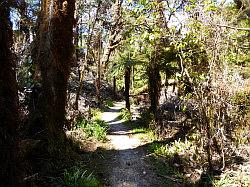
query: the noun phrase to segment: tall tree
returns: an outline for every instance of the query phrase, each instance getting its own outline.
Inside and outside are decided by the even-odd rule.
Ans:
[[[113,6],[113,13],[108,36],[109,37],[108,42],[108,44],[104,51],[104,53],[101,60],[101,63],[106,66],[108,64],[106,64],[109,60],[111,54],[120,43],[122,40],[123,39],[122,32],[123,27],[124,27],[121,15],[121,8],[123,1],[124,0],[116,0]]]
[[[41,69],[43,97],[43,114],[44,120],[49,137],[49,145],[52,145],[52,152],[58,150],[59,152],[58,146],[62,148],[65,139],[65,135],[63,131],[63,128],[66,122],[65,117],[66,94],[68,78],[69,77],[71,60],[72,60],[73,46],[72,42],[73,32],[75,2],[74,0],[43,0],[42,4],[41,21],[39,29],[39,34],[38,55],[37,59]]]
[[[159,64],[163,57],[164,49],[165,44],[166,46],[166,42],[164,39],[163,34],[161,31],[159,34],[159,39],[155,41],[153,53],[153,57],[151,56],[148,69],[148,79],[149,95],[151,104],[150,108],[155,117],[156,117],[159,101],[161,87],[160,66]],[[155,3],[156,7],[155,12],[158,16],[156,17],[159,17],[155,20],[155,24],[160,30],[162,29],[163,30],[166,26],[164,21],[165,19],[164,14],[164,10],[162,4],[162,0],[156,0]]]
[[[0,182],[2,186],[20,186],[18,174],[18,160],[17,156],[19,151],[18,146],[18,140],[17,131],[19,124],[18,99],[17,85],[16,78],[16,66],[13,55],[12,51],[13,37],[12,27],[10,21],[10,5],[8,1],[5,0],[0,3],[0,147],[1,151],[0,162]]]
[[[129,66],[125,67],[125,74],[124,79],[125,77],[125,89],[124,93],[126,105],[126,107],[129,111],[130,109],[130,102],[129,98],[130,88],[130,82],[131,72],[131,68],[132,67]]]
[[[94,31],[95,27],[99,18],[100,11],[101,9],[102,1],[98,1],[98,4],[94,12],[95,12],[92,19],[91,13],[93,10],[91,9],[94,9],[91,5],[90,3],[88,13],[89,22],[92,23],[88,25],[87,30],[89,30],[88,37],[87,35],[86,42],[86,50],[84,54],[84,58],[81,64],[80,63],[79,80],[79,86],[76,93],[76,99],[74,104],[74,108],[77,109],[78,109],[78,102],[82,89],[83,85],[85,68],[84,67],[87,63],[89,59],[91,47],[92,37],[93,39]],[[82,38],[80,39],[81,43],[82,43]],[[79,26],[82,27],[82,25]]]

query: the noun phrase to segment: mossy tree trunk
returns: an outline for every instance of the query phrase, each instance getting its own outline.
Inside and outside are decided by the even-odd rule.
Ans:
[[[18,97],[16,77],[16,66],[13,54],[11,49],[13,44],[13,34],[10,21],[10,6],[7,0],[0,3],[0,147],[1,151],[0,156],[0,180],[1,186],[11,187],[17,186],[21,186],[20,181],[20,174],[18,165],[18,155],[19,151],[18,140],[18,135],[17,131],[19,124]]]
[[[74,20],[75,0],[44,0],[42,3],[42,11],[40,29],[39,27],[38,61],[41,69],[43,100],[43,115],[46,128],[48,132],[49,148],[49,152],[53,153],[60,152],[64,145],[65,141],[65,135],[63,128],[66,122],[65,117],[65,112],[67,84],[70,71],[70,65],[72,60],[73,46],[72,40],[73,36],[73,26]]]

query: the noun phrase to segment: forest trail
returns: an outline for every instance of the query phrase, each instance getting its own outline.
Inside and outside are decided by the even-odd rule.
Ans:
[[[161,182],[162,181],[157,175],[151,165],[147,158],[145,147],[143,147],[144,142],[137,138],[131,133],[130,128],[126,125],[118,118],[119,114],[119,110],[124,107],[124,103],[120,102],[116,102],[114,107],[110,107],[107,111],[102,114],[102,119],[110,124],[110,129],[108,137],[109,141],[105,144],[111,148],[109,150],[105,150],[104,153],[99,160],[98,167],[100,172],[100,166],[102,167],[100,175],[105,182],[105,186],[122,187],[151,187],[155,186],[159,187],[164,186]]]

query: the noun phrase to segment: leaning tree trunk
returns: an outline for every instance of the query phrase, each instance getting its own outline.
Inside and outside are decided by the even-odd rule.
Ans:
[[[19,174],[18,170],[18,160],[17,156],[19,152],[18,143],[18,138],[17,131],[19,124],[18,100],[16,76],[16,65],[13,59],[14,59],[11,49],[13,42],[13,34],[10,22],[10,9],[9,5],[6,0],[0,3],[0,147],[1,151],[0,158],[0,180],[1,186],[8,186],[12,187],[16,186],[20,186]]]
[[[42,81],[43,99],[43,114],[44,120],[48,133],[49,149],[51,153],[58,153],[64,145],[65,139],[65,135],[63,128],[66,122],[65,118],[66,110],[65,112],[66,99],[67,83],[70,71],[70,66],[72,58],[73,48],[72,37],[73,39],[73,26],[74,20],[75,0],[44,0],[42,4],[42,11],[40,29],[39,27],[38,63],[40,64]]]
[[[126,108],[130,111],[130,106],[129,95],[130,85],[130,81],[131,67],[126,67],[125,70],[125,91],[124,95],[125,95]]]

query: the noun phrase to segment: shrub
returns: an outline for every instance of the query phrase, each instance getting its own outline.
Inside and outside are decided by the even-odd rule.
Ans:
[[[148,110],[145,110],[141,112],[140,118],[140,122],[141,126],[145,127],[149,127],[151,123],[152,124],[153,123],[153,119],[154,119],[153,113]]]
[[[75,166],[67,170],[65,170],[64,175],[63,182],[63,186],[70,187],[96,187],[100,186],[100,185],[98,181],[92,174],[91,172],[89,175],[89,173],[84,167],[80,166]]]
[[[186,138],[185,141],[179,141],[181,140],[176,141],[176,140],[172,143],[168,145],[169,144],[163,145],[157,144],[153,144],[149,147],[149,151],[158,155],[165,157],[172,157],[177,154],[180,155],[185,155],[183,154],[191,155],[195,154],[195,148],[193,144],[189,141]]]
[[[130,112],[130,111],[125,108],[122,108],[120,112],[119,113],[119,117],[118,115],[119,119],[121,119],[125,121],[131,121],[132,117],[131,113]]]
[[[106,104],[108,107],[113,107],[114,105],[113,101],[112,100],[108,100],[107,99]]]
[[[193,116],[195,116],[196,126],[199,130],[201,135],[200,143],[204,145],[204,149],[207,154],[207,160],[209,164],[209,169],[213,168],[215,154],[217,154],[221,160],[222,168],[223,170],[225,167],[225,156],[230,156],[230,151],[224,152],[228,149],[231,149],[229,142],[233,143],[232,141],[234,129],[241,128],[244,123],[245,125],[245,120],[243,116],[244,112],[240,112],[238,107],[236,103],[245,105],[246,100],[247,101],[246,96],[238,95],[237,94],[244,84],[240,76],[238,76],[237,72],[226,70],[222,72],[218,71],[213,72],[213,76],[206,79],[202,79],[193,85],[194,92],[193,93],[193,108],[197,108],[193,112]],[[236,100],[237,102],[233,101]]]
[[[99,141],[104,141],[106,140],[107,132],[108,128],[109,130],[109,125],[105,121],[99,120],[93,120],[88,121],[85,119],[78,119],[77,122],[76,127],[79,128],[83,129],[83,130],[85,134],[86,138],[94,138],[98,140]]]
[[[97,108],[93,108],[95,109],[91,109],[91,112],[92,120],[100,120],[101,118],[102,111],[99,109]]]

